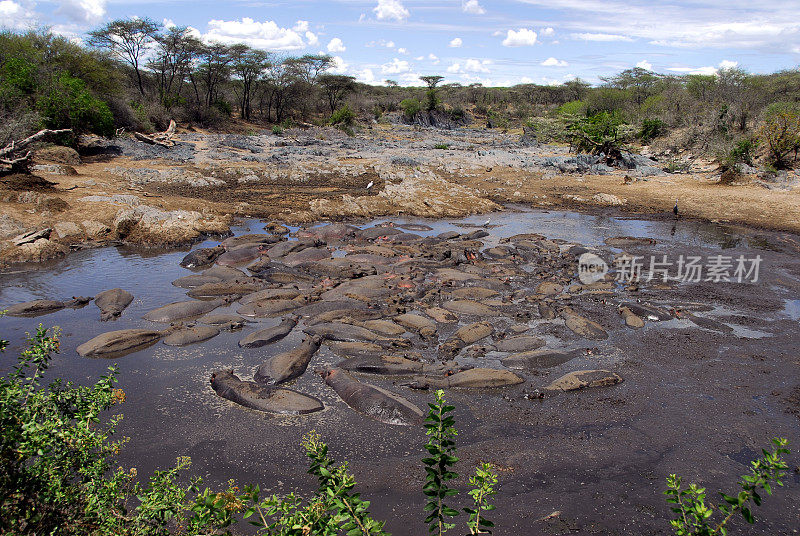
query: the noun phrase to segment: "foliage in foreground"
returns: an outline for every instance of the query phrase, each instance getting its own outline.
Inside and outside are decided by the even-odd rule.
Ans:
[[[59,328],[49,331],[39,325],[12,371],[0,379],[0,534],[174,535],[230,534],[233,526],[243,520],[253,525],[258,534],[294,536],[321,535],[384,536],[384,522],[376,520],[369,513],[370,503],[354,491],[356,483],[346,463],[335,463],[317,432],[305,434],[302,445],[309,460],[309,473],[317,477],[318,489],[307,499],[296,494],[262,496],[259,486],[237,487],[232,480],[222,492],[205,487],[199,477],[181,484],[182,476],[191,460],[182,456],[171,469],[156,472],[145,482],[138,481],[136,468],[125,470],[114,462],[126,440],[113,437],[121,416],[101,420],[101,414],[125,400],[125,393],[114,387],[117,372],[115,366],[92,387],[79,386],[59,380],[45,386],[41,380],[59,346]],[[729,524],[737,514],[753,524],[752,506],[761,505],[763,492],[771,495],[773,485],[782,486],[788,466],[782,455],[788,454],[787,439],[774,439],[774,449],[752,463],[751,473],[741,478],[741,491],[735,496],[722,495],[723,505],[706,504],[706,490],[694,484],[683,490],[681,478],[670,474],[666,496],[677,518],[670,521],[676,536],[726,536]],[[440,536],[455,526],[450,521],[460,512],[447,504],[458,492],[447,483],[457,478],[454,409],[438,390],[424,422],[427,434],[424,493],[429,531]],[[498,479],[491,464],[481,463],[469,480],[471,504],[463,509],[470,536],[489,533],[494,524],[485,517],[494,507],[489,500],[495,495]],[[0,351],[9,343],[0,339]]]

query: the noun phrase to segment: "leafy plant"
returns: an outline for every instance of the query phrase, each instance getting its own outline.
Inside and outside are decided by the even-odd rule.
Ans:
[[[355,112],[351,109],[349,105],[345,104],[333,113],[330,118],[330,125],[339,126],[351,127],[354,123],[356,116]]]
[[[572,134],[571,144],[577,151],[605,155],[606,163],[610,165],[621,159],[621,152],[628,135],[625,124],[620,114],[602,111],[588,117],[576,120],[568,127]]]
[[[488,463],[483,463],[476,468],[475,475],[471,476],[469,482],[474,488],[467,493],[473,498],[473,506],[464,508],[464,512],[469,515],[469,519],[467,523],[470,535],[476,535],[484,533],[491,533],[491,530],[483,530],[484,528],[488,529],[494,526],[494,523],[484,517],[483,513],[496,509],[488,501],[490,497],[496,494],[495,486],[497,485],[498,479],[497,475],[493,472],[493,466]]]
[[[772,452],[762,449],[762,457],[751,462],[751,473],[743,476],[739,484],[741,490],[735,497],[721,493],[724,503],[717,506],[710,503],[706,505],[706,489],[692,483],[686,489],[682,489],[682,479],[672,473],[667,479],[668,489],[664,492],[668,503],[674,505],[671,509],[678,516],[669,522],[677,536],[725,536],[728,530],[727,525],[738,512],[750,524],[755,522],[751,509],[753,505],[758,506],[762,503],[761,490],[772,495],[772,485],[782,486],[788,465],[783,458],[783,454],[789,454],[787,438],[776,438],[771,441],[774,446]],[[718,521],[712,520],[718,511],[723,517]]]
[[[666,124],[661,119],[645,119],[642,124],[638,137],[645,143],[647,143],[653,139],[662,135],[665,131]]]
[[[107,104],[90,93],[83,80],[62,74],[53,85],[48,93],[41,97],[37,103],[38,110],[45,117],[44,122],[47,127],[55,129],[66,128],[72,128],[74,133],[91,132],[110,137],[114,132],[114,118]]]
[[[271,130],[274,135],[278,136],[282,136],[284,133],[284,131],[282,127],[278,125],[273,125],[272,129]]]
[[[423,511],[430,512],[424,521],[429,527],[429,532],[440,536],[456,525],[447,522],[447,518],[458,516],[459,512],[449,506],[444,502],[446,498],[457,495],[458,491],[449,487],[447,483],[459,476],[450,469],[459,459],[455,456],[456,448],[454,438],[457,434],[454,424],[454,418],[450,413],[456,408],[446,404],[443,390],[437,390],[435,394],[435,402],[428,404],[430,409],[424,423],[429,439],[425,447],[430,456],[423,458],[422,462],[425,466],[426,476],[423,492],[429,499]]]
[[[434,149],[441,150],[445,150],[449,149],[449,146],[450,145],[441,143],[442,144],[438,144],[434,145]]]
[[[419,100],[413,98],[405,99],[400,102],[400,104],[405,118],[410,121],[422,110],[422,105]]]
[[[796,162],[800,146],[800,111],[797,106],[791,103],[775,103],[768,108],[764,124],[761,129],[760,134],[767,148],[770,163],[779,170],[789,167],[789,155],[793,154],[792,162]]]

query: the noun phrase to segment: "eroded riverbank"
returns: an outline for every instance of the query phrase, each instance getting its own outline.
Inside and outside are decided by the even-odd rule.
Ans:
[[[446,396],[456,404],[462,475],[479,459],[496,463],[502,472],[497,514],[498,534],[544,533],[665,534],[668,512],[661,493],[666,475],[674,471],[713,489],[730,489],[753,455],[773,436],[798,437],[797,297],[800,271],[793,235],[733,228],[682,220],[674,222],[633,220],[565,212],[517,211],[513,207],[505,212],[445,221],[393,218],[394,227],[374,228],[385,219],[359,223],[359,228],[377,230],[369,241],[328,238],[329,257],[358,259],[412,284],[400,292],[353,292],[353,307],[369,303],[389,322],[402,311],[429,318],[428,309],[448,306],[479,287],[498,293],[472,299],[492,313],[493,335],[457,352],[457,363],[501,369],[506,354],[488,348],[519,335],[543,339],[546,348],[577,351],[574,358],[555,366],[511,369],[526,381],[502,389],[449,389]],[[215,395],[207,382],[212,371],[230,367],[247,380],[258,363],[301,342],[307,316],[300,325],[281,341],[258,349],[239,348],[236,342],[256,329],[277,323],[278,319],[259,319],[239,332],[225,332],[205,343],[179,348],[158,344],[118,359],[121,385],[128,395],[121,433],[131,437],[122,460],[145,472],[168,464],[178,455],[192,455],[194,471],[220,483],[231,477],[280,492],[312,489],[298,445],[301,435],[312,428],[324,435],[337,459],[349,459],[362,491],[395,535],[421,533],[421,429],[384,425],[351,410],[311,369],[342,361],[328,343],[317,352],[308,371],[289,386],[321,400],[326,410],[301,417],[273,417],[242,408]],[[2,360],[5,369],[33,322],[61,325],[65,339],[50,374],[83,382],[93,381],[110,364],[109,360],[80,358],[74,348],[94,336],[112,329],[158,327],[140,316],[169,302],[186,300],[186,290],[169,283],[194,272],[178,267],[186,251],[149,255],[122,247],[80,251],[45,270],[0,276],[0,306],[38,298],[64,298],[122,286],[136,297],[117,322],[100,323],[98,307],[67,309],[35,319],[5,318],[2,322],[14,345]],[[586,248],[607,259],[622,252],[606,240],[621,236],[649,237],[655,242],[613,242],[642,257],[762,257],[758,282],[680,282],[578,286],[574,247]],[[796,481],[766,504],[754,533],[789,534],[799,525]],[[625,379],[615,386],[539,396],[548,384],[567,372],[588,369],[608,369]],[[424,339],[412,329],[403,335],[424,362],[438,363],[438,350],[461,326],[488,319],[460,312],[455,322],[436,322],[436,337]],[[608,338],[587,338],[569,328],[563,314],[550,317],[539,305],[543,302],[561,314],[565,307],[600,325]],[[670,314],[658,322],[645,316],[643,329],[626,327],[620,304],[646,302]],[[390,389],[422,408],[432,394],[403,387],[409,379],[360,375],[358,379]],[[319,288],[327,292],[376,278],[369,275],[352,279],[339,274]],[[389,230],[406,223],[431,227],[394,242]],[[293,269],[312,278],[308,292],[323,280],[315,266],[298,264]],[[394,251],[389,264],[364,256],[363,247]],[[252,220],[235,233],[262,233],[264,224]],[[435,260],[415,252],[472,252]],[[377,289],[402,289],[388,276]],[[284,256],[271,259],[285,270],[291,268]],[[430,238],[448,232],[461,235],[434,241]],[[698,324],[679,311],[708,320]],[[236,312],[239,303],[215,312]],[[543,282],[559,284],[544,293]],[[539,522],[556,510],[560,515]],[[208,240],[197,248],[218,244]]]

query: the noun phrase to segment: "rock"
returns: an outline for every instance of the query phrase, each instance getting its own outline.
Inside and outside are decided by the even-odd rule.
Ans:
[[[543,348],[541,349],[523,352],[515,354],[501,360],[502,364],[509,368],[531,370],[543,369],[555,367],[565,363],[575,358],[576,352],[567,352]]]
[[[12,242],[15,246],[19,246],[35,242],[40,239],[49,239],[52,231],[51,227],[40,230],[24,233],[13,238]]]
[[[608,334],[599,324],[584,317],[574,312],[571,308],[565,307],[561,312],[561,316],[564,318],[566,326],[575,333],[587,339],[600,340],[608,339]]]
[[[603,193],[597,193],[592,196],[592,199],[598,204],[606,206],[621,206],[627,203],[627,199],[623,199],[611,194]]]
[[[65,245],[42,238],[32,242],[26,243],[19,246],[12,246],[5,249],[0,252],[0,260],[10,263],[33,262],[42,262],[65,256],[69,252],[69,248]]]
[[[81,165],[81,160],[77,151],[70,147],[56,145],[42,148],[35,151],[33,155],[33,161],[37,163],[50,163],[63,164],[71,166]]]
[[[203,235],[214,234],[223,234],[229,232],[230,216],[221,217],[215,216],[205,216],[198,212],[182,210],[167,211],[147,205],[139,205],[133,207],[123,208],[118,211],[114,220],[114,232],[117,237],[133,243],[144,243],[150,245],[177,245],[192,242]]]
[[[133,300],[133,295],[122,289],[116,288],[101,292],[95,296],[95,304],[101,311],[101,321],[116,320]]]
[[[621,377],[615,373],[605,370],[583,370],[568,373],[549,384],[545,389],[553,391],[571,391],[586,388],[605,387],[614,385],[623,381]]]
[[[645,323],[641,318],[632,312],[630,308],[623,306],[619,308],[619,312],[623,317],[627,326],[636,329],[644,327]]]
[[[87,236],[91,239],[101,238],[105,237],[111,233],[111,229],[107,226],[98,221],[92,220],[86,220],[81,223]]]
[[[60,239],[77,238],[83,236],[83,230],[75,222],[59,222],[53,225],[53,231],[55,232],[56,238]]]

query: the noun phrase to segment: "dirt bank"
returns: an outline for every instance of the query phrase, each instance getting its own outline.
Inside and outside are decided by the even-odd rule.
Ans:
[[[770,183],[750,176],[733,185],[718,185],[719,173],[712,163],[686,155],[679,166],[689,171],[679,174],[663,172],[666,163],[632,156],[629,169],[610,168],[585,155],[569,154],[565,147],[523,144],[518,135],[488,130],[439,130],[375,124],[354,138],[333,129],[290,130],[284,137],[265,132],[253,135],[181,132],[178,146],[167,149],[124,138],[112,140],[84,139],[81,158],[58,151],[42,151],[33,173],[45,180],[33,185],[6,177],[0,186],[0,263],[38,261],[65,255],[71,250],[120,241],[150,247],[167,247],[194,242],[204,236],[227,233],[233,217],[263,217],[298,223],[403,214],[424,217],[456,217],[495,210],[502,204],[517,203],[540,207],[568,207],[587,210],[604,209],[670,217],[677,198],[681,217],[739,223],[773,229],[800,231],[800,206],[794,173]],[[52,230],[30,238],[19,238],[23,233]]]

